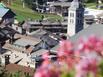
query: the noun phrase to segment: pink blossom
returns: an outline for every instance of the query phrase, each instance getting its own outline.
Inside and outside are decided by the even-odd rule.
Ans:
[[[52,61],[48,58],[49,54],[50,53],[46,53],[41,57],[45,60],[44,61],[40,68],[38,68],[34,76],[35,77],[60,77],[61,73],[61,71],[64,72],[62,71],[67,72],[65,71],[70,72],[71,72],[71,70],[75,69],[76,73],[75,72],[75,77],[88,77],[87,74],[91,72],[93,73],[93,77],[97,77],[96,74],[97,76],[98,69],[98,65],[101,61],[101,53],[103,57],[103,39],[100,39],[94,36],[92,36],[90,37],[87,39],[86,40],[80,39],[79,43],[76,44],[76,49],[74,46],[70,41],[66,40],[61,40],[59,46],[58,53],[57,51],[58,60],[56,62],[52,63],[54,62],[50,62]],[[62,68],[64,69],[61,69]]]
[[[51,63],[50,65],[49,63],[49,67],[41,67],[37,69],[34,75],[34,77],[60,77],[60,71],[58,67],[57,66],[57,65]]]
[[[97,64],[96,60],[90,59],[93,61],[89,61],[88,59],[82,59],[76,66],[76,73],[75,77],[87,77],[87,74],[91,71],[93,73],[94,77],[96,77],[97,69]]]
[[[42,57],[44,60],[48,59],[49,55],[49,52],[45,52],[47,53],[42,54]]]
[[[49,57],[49,52],[47,52],[43,54],[42,57],[44,60],[42,64],[42,67],[46,67],[51,63]]]
[[[43,68],[38,68],[40,69],[37,69],[36,73],[35,71],[34,77],[49,77],[48,74],[48,70]]]
[[[58,56],[60,56],[65,55],[65,56],[73,52],[70,51],[73,49],[73,45],[70,41],[66,40],[61,40],[63,41],[60,41],[58,52]]]

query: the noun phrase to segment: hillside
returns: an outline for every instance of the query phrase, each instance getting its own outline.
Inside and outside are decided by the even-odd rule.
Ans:
[[[96,5],[97,5],[95,2],[93,3],[87,3],[86,5],[88,8],[97,9]],[[102,6],[103,6],[103,2],[102,4],[99,5]],[[99,9],[102,10],[103,10],[103,8]]]
[[[38,13],[32,10],[26,6],[25,8],[22,7],[22,3],[21,0],[14,0],[13,2],[9,7],[15,12],[17,16],[16,17],[18,21],[21,21],[29,19],[35,20],[39,20],[42,19],[42,15],[46,17],[44,18],[47,18],[52,21],[59,20],[63,19],[62,18],[62,17],[56,15],[50,14],[44,14]],[[95,2],[93,3],[86,3],[86,6],[90,8],[96,9],[96,3]]]
[[[57,20],[61,19],[61,17],[56,15],[50,14],[44,14],[38,13],[32,10],[27,7],[24,8],[23,9],[21,0],[15,0],[9,7],[15,12],[17,16],[16,17],[18,21],[22,21],[26,19],[26,20],[29,19],[36,20],[40,20],[42,17],[43,14],[44,16],[49,18],[51,20]]]

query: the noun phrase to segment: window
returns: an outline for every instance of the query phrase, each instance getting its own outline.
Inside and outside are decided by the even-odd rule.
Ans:
[[[73,24],[74,22],[74,20],[72,19],[70,19],[70,23]]]
[[[70,24],[72,22],[70,18]]]
[[[70,13],[70,17],[74,17],[74,13]]]
[[[16,30],[18,30],[18,27],[16,27]]]
[[[72,23],[74,23],[74,20],[72,18]]]

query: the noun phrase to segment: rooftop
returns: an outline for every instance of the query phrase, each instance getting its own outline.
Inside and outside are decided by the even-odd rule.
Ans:
[[[71,3],[72,2],[49,2],[48,4],[51,6],[58,6],[65,7],[69,7]]]
[[[2,18],[9,10],[10,9],[4,8],[0,8],[0,18]]]
[[[36,38],[29,36],[22,35],[18,34],[17,35],[16,33],[15,38],[21,38],[16,41],[15,42],[14,44],[22,46],[24,46],[24,47],[28,45],[32,45],[33,46],[40,42],[40,40]],[[28,39],[29,39],[29,40],[28,41]]]
[[[74,43],[78,41],[81,37],[87,38],[92,35],[94,35],[98,37],[103,37],[103,25],[101,24],[95,24],[91,25],[84,29],[79,32],[70,38],[68,39]],[[51,49],[51,50],[55,52],[56,51],[58,50],[59,46],[60,45],[56,45],[56,46]]]
[[[32,53],[31,56],[34,57],[39,56],[47,52],[48,52],[48,50],[42,49],[41,49],[37,51]]]
[[[79,38],[83,37],[87,38],[92,35],[96,35],[98,37],[103,37],[103,33],[102,35],[103,31],[103,25],[101,24],[94,24],[90,26],[85,29],[82,30],[78,33],[69,39],[73,42],[75,42],[79,40]]]
[[[1,1],[0,4],[0,8],[5,8],[6,7]]]
[[[85,9],[84,8],[84,7],[80,1],[81,0],[73,0],[71,3],[71,5],[69,9],[75,10],[79,8]]]
[[[37,38],[41,39],[39,38],[45,34],[47,34],[47,32],[46,31],[42,29],[39,29],[30,33],[30,36]]]

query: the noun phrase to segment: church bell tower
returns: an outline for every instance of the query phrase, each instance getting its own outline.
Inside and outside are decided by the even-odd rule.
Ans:
[[[73,0],[71,3],[71,5],[68,11],[68,22],[67,31],[67,35],[72,36],[74,35],[83,29],[84,21],[84,6],[82,5],[82,1],[81,0],[77,1],[79,0]]]

